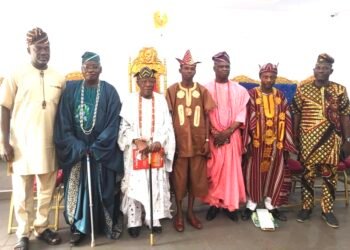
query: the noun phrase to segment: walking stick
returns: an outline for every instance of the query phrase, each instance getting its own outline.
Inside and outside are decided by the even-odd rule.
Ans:
[[[88,183],[89,201],[90,211],[91,229],[91,247],[93,247],[95,246],[94,229],[93,209],[92,194],[91,178],[90,163],[90,158],[88,153],[87,155],[87,169]]]
[[[150,231],[151,229],[150,238],[150,245],[153,246],[154,244],[153,226],[153,199],[152,182],[152,174],[151,157],[151,152],[148,153],[149,172],[149,179],[150,185],[149,183],[150,189]]]

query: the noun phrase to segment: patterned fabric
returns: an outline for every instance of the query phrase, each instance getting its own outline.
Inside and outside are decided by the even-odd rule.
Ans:
[[[83,119],[84,129],[88,129],[92,127],[94,110],[95,108],[95,102],[97,93],[97,89],[98,88],[94,87],[85,86],[84,94],[83,115]],[[81,130],[80,125],[80,110],[81,102],[80,97],[81,93],[81,89],[80,87],[77,93],[77,98],[74,100],[75,104],[74,115],[75,121],[74,125],[76,130]]]
[[[185,53],[184,57],[183,58],[183,59],[176,58],[180,64],[181,65],[196,65],[197,63],[201,63],[199,62],[195,62],[192,57],[191,53],[188,49]]]
[[[148,67],[142,67],[140,71],[135,74],[134,77],[137,77],[137,79],[152,78],[156,77],[155,76],[155,73],[157,73],[157,71],[153,69],[151,69]]]
[[[89,206],[90,202],[88,196],[86,161],[82,162],[79,162],[73,166],[70,171],[64,170],[64,174],[66,174],[65,189],[65,217],[68,224],[72,225],[81,232],[85,234],[90,233],[90,215]],[[92,195],[93,201],[92,200],[94,215],[94,224],[95,230],[102,231],[110,238],[113,238],[116,233],[113,227],[113,212],[109,207],[108,208],[103,200],[103,186],[102,182],[107,180],[103,178],[104,174],[101,165],[97,163],[91,166],[91,185],[93,196]]]
[[[151,216],[150,203],[152,197],[153,209],[153,220],[165,218],[171,218],[171,201],[169,177],[169,172],[172,172],[174,154],[175,150],[175,138],[171,119],[166,101],[163,95],[154,92],[154,104],[151,99],[141,98],[142,105],[140,110],[140,97],[138,93],[131,93],[125,100],[120,114],[122,121],[119,130],[118,144],[124,152],[125,173],[122,181],[121,190],[123,193],[122,203],[120,209],[128,219],[128,226],[138,226],[142,225],[142,217],[141,206],[145,212],[144,216],[145,220],[150,220]],[[132,140],[140,138],[152,138],[152,142],[159,142],[164,149],[164,167],[151,170],[152,177],[150,182],[150,174],[149,169],[134,170],[133,165],[133,151],[136,147]],[[152,121],[154,117],[154,132],[152,132]],[[152,186],[152,196],[149,191],[150,183]],[[140,126],[140,116],[142,116],[142,126]]]
[[[212,59],[215,63],[218,62],[225,62],[230,63],[230,58],[228,54],[226,53],[228,52],[222,51],[224,52],[220,52],[213,56]]]
[[[297,91],[291,106],[292,112],[301,115],[301,119],[299,135],[301,144],[300,147],[301,161],[308,165],[315,164],[324,164],[337,165],[339,161],[339,153],[341,141],[340,120],[340,116],[349,115],[350,113],[350,109],[349,100],[344,86],[330,81],[329,85],[321,88],[317,88],[314,83],[300,86]]]
[[[197,155],[204,155],[203,150],[203,145],[205,144],[206,132],[205,115],[216,106],[216,105],[207,89],[203,86],[195,82],[192,88],[185,88],[179,82],[170,86],[167,90],[166,96],[169,108],[172,115],[174,128],[176,137],[176,151],[179,157],[191,157]]]
[[[82,63],[84,63],[88,61],[93,61],[99,63],[100,63],[100,59],[99,55],[93,52],[85,52],[82,56]]]
[[[56,117],[55,131],[54,136],[58,162],[64,173],[65,203],[65,214],[66,222],[82,233],[88,234],[91,230],[90,225],[89,200],[88,190],[86,153],[89,152],[90,158],[91,181],[93,212],[95,232],[102,232],[109,238],[117,239],[120,235],[119,204],[117,177],[123,170],[122,153],[116,143],[120,123],[119,116],[121,105],[118,93],[112,85],[104,81],[100,82],[101,97],[99,101],[95,126],[91,134],[86,134],[81,130],[79,116],[77,111],[81,102],[81,97],[80,93],[83,80],[77,81],[67,82],[64,92],[60,101]],[[92,87],[86,87],[84,97],[84,117],[89,125],[94,108],[96,93],[96,89]]]
[[[317,59],[317,63],[325,63],[332,64],[334,63],[334,59],[329,55],[325,53],[321,54],[320,54]]]
[[[303,209],[312,209],[314,205],[314,192],[313,188],[317,172],[320,172],[323,178],[322,191],[321,205],[323,212],[328,213],[333,211],[333,206],[335,198],[335,193],[337,182],[337,166],[331,165],[305,165],[305,169],[302,178],[302,195]]]
[[[313,208],[314,198],[313,186],[317,171],[321,173],[324,181],[322,199],[321,205],[324,212],[331,212],[333,208],[335,188],[337,181],[337,175],[336,171],[339,160],[341,142],[341,137],[340,116],[350,115],[350,108],[349,101],[345,87],[337,83],[331,82],[326,86],[320,88],[316,87],[314,82],[302,85],[298,88],[291,107],[293,113],[301,115],[301,119],[298,137],[300,141],[300,158],[305,168],[305,171],[302,178],[303,189],[302,193],[303,209],[309,209]]]
[[[272,72],[276,74],[278,73],[278,65],[274,65],[270,63],[268,63],[262,66],[258,66],[260,67],[259,75],[260,74],[267,72]]]
[[[243,137],[244,145],[251,148],[251,157],[245,161],[244,167],[246,180],[246,188],[248,197],[255,203],[259,203],[265,197],[270,197],[272,200],[272,205],[277,207],[287,203],[291,185],[290,173],[288,168],[285,167],[284,160],[283,151],[296,152],[292,137],[291,115],[290,114],[287,101],[282,92],[274,88],[272,94],[265,96],[271,105],[268,105],[271,113],[269,118],[266,113],[267,103],[263,101],[263,95],[260,88],[255,88],[249,91],[250,97],[250,101],[248,104],[248,112],[246,124]]]
[[[31,30],[27,33],[27,42],[28,46],[32,45],[36,43],[47,44],[49,43],[47,34],[40,28],[35,28]]]

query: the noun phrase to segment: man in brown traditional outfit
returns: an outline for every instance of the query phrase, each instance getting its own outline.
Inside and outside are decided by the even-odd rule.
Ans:
[[[245,147],[247,151],[244,169],[245,174],[247,197],[248,195],[246,208],[242,214],[242,220],[248,220],[259,203],[264,201],[265,208],[270,211],[273,217],[282,221],[286,221],[287,217],[276,208],[287,203],[291,185],[291,181],[289,169],[284,165],[289,156],[289,152],[297,153],[293,143],[292,130],[292,122],[287,100],[282,92],[273,87],[276,80],[278,71],[277,66],[270,63],[268,63],[260,67],[259,75],[261,82],[261,86],[250,90],[250,100],[248,104],[248,114],[243,138]]]
[[[328,225],[334,228],[339,227],[339,223],[333,213],[333,206],[335,198],[335,192],[337,181],[337,167],[339,160],[341,145],[345,155],[349,155],[350,149],[350,108],[349,101],[345,87],[329,80],[329,76],[333,73],[332,65],[335,60],[327,54],[321,54],[318,57],[314,72],[315,81],[299,86],[293,100],[292,109],[294,116],[293,122],[295,135],[295,143],[299,146],[300,154],[300,159],[305,169],[302,178],[302,208],[298,215],[297,221],[302,222],[310,218],[314,202],[314,191],[313,189],[316,173],[320,172],[323,178],[323,191],[321,203],[322,211],[322,217]]]
[[[196,71],[196,65],[198,62],[193,61],[190,51],[186,51],[183,59],[176,59],[180,62],[180,67],[179,71],[182,76],[182,82],[174,84],[168,88],[166,96],[168,104],[172,117],[176,140],[176,152],[172,178],[172,183],[174,188],[177,208],[177,212],[174,218],[174,227],[179,232],[184,231],[184,222],[182,208],[182,201],[188,190],[188,204],[187,221],[194,227],[198,229],[202,229],[202,224],[198,219],[193,212],[194,197],[202,197],[207,195],[208,190],[206,162],[206,158],[209,153],[209,125],[208,112],[216,106],[207,89],[201,85],[192,81]]]

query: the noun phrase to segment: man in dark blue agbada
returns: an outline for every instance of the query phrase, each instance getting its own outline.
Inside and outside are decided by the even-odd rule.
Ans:
[[[119,115],[121,108],[120,98],[115,88],[108,83],[98,79],[102,70],[99,55],[87,51],[82,57],[82,73],[85,80],[75,81],[68,81],[60,101],[56,118],[54,137],[59,165],[63,169],[64,175],[65,199],[65,219],[71,227],[71,245],[77,245],[91,230],[87,170],[86,162],[87,154],[90,155],[94,227],[95,233],[102,232],[109,238],[116,239],[120,236],[121,228],[117,222],[119,211],[119,204],[118,185],[116,181],[123,171],[123,158],[117,142],[120,119]]]

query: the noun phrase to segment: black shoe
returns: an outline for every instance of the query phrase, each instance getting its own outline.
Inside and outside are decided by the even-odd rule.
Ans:
[[[244,221],[246,221],[250,219],[254,211],[250,210],[249,208],[245,208],[245,210],[243,211],[241,215],[241,219]]]
[[[152,232],[156,234],[158,234],[162,233],[162,227],[160,226],[154,226]]]
[[[282,221],[287,221],[287,216],[283,213],[279,211],[279,210],[275,208],[276,209],[269,210],[269,211],[275,219]]]
[[[71,246],[75,246],[79,244],[85,237],[86,235],[82,233],[77,230],[75,230],[75,231],[71,233],[70,244]]]
[[[213,220],[216,216],[220,209],[214,206],[210,206],[210,208],[208,210],[206,217],[207,220],[209,221]]]
[[[238,220],[238,214],[237,210],[233,211],[232,212],[227,209],[224,209],[225,214],[233,221],[237,222]]]
[[[132,227],[128,228],[128,231],[129,235],[133,238],[137,238],[140,234],[141,228],[140,226],[138,227]]]
[[[14,247],[14,250],[29,250],[29,238],[27,237],[22,237],[16,244]]]
[[[122,224],[118,222],[117,224],[113,226],[112,231],[112,233],[110,237],[111,239],[116,240],[120,238],[122,234],[123,230],[123,226]]]
[[[304,222],[306,220],[310,219],[310,214],[311,216],[312,210],[310,209],[304,209],[300,210],[297,216],[297,221],[300,222]]]
[[[46,242],[47,244],[52,245],[57,245],[61,243],[61,239],[59,235],[55,232],[54,232],[49,229],[45,229],[41,234],[36,237],[38,239]]]
[[[329,226],[333,228],[337,228],[339,227],[339,223],[335,216],[332,212],[327,213],[323,213],[322,211],[322,218],[324,219],[328,226]]]

